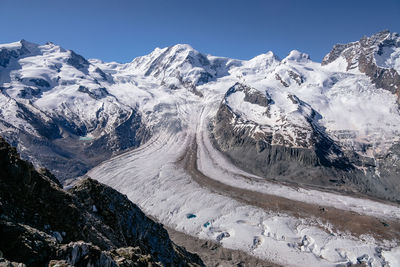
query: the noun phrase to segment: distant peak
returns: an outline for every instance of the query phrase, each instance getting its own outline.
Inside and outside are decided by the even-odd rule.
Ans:
[[[29,42],[23,39],[22,40],[15,42],[3,44],[0,44],[0,50],[3,49],[11,50],[16,51],[20,55],[25,55],[31,53],[37,53],[38,51],[38,45],[34,43]]]
[[[49,41],[45,43],[45,45],[56,46],[53,42]]]
[[[191,45],[187,44],[177,44],[173,46],[171,46],[172,49],[181,50],[195,50]]]
[[[253,58],[260,58],[258,57],[269,58],[278,58],[272,51],[268,51],[268,52],[261,54]]]
[[[269,52],[265,53],[266,56],[276,57],[276,55],[271,51],[267,51]]]
[[[386,29],[384,30],[383,30],[372,35],[372,37],[375,36],[387,36],[391,34],[390,30]]]
[[[25,39],[21,39],[19,42],[22,46],[26,47],[30,47],[34,46],[32,47],[36,47],[40,46],[38,44],[27,41]]]
[[[305,62],[310,60],[310,56],[308,54],[300,52],[301,51],[296,50],[292,50],[287,57],[283,60],[284,62],[288,61]]]
[[[370,36],[366,36],[362,37],[359,41],[352,42],[345,44],[338,44],[334,45],[333,49],[325,56],[322,62],[322,65],[326,65],[334,61],[338,58],[343,55],[349,63],[348,69],[349,69],[352,61],[357,61],[360,54],[362,54],[370,58],[372,57],[376,51],[380,55],[382,47],[400,47],[400,37],[398,33],[387,30],[383,30],[374,34]]]
[[[269,51],[267,52],[259,55],[249,60],[249,62],[259,63],[268,62],[276,61],[280,61],[280,58],[271,51]]]
[[[156,47],[150,54],[146,55],[152,57],[157,57],[162,55],[165,53],[170,53],[175,54],[179,53],[192,52],[199,52],[194,49],[188,44],[178,44],[171,46],[162,48],[158,47]],[[135,58],[133,61],[140,59],[144,57],[137,57],[139,58]]]

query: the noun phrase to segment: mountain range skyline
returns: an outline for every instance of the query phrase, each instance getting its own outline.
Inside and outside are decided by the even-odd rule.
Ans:
[[[282,59],[293,49],[309,54],[314,61],[320,61],[333,45],[359,39],[364,35],[368,36],[385,29],[400,32],[400,24],[396,16],[400,11],[400,3],[396,1],[386,0],[377,5],[375,1],[336,1],[328,5],[320,1],[309,1],[305,2],[289,1],[270,2],[266,1],[250,1],[245,5],[240,1],[203,1],[201,5],[195,6],[179,0],[165,2],[157,0],[142,2],[121,0],[114,4],[107,1],[70,1],[66,4],[62,2],[45,0],[35,1],[18,0],[14,1],[4,0],[0,4],[3,15],[0,19],[0,23],[8,26],[0,31],[0,43],[8,43],[23,39],[42,44],[51,41],[69,48],[88,58],[98,58],[104,61],[129,62],[135,57],[150,53],[155,47],[166,47],[181,43],[190,44],[199,51],[221,56],[246,60],[271,50]],[[17,9],[18,15],[13,14]]]

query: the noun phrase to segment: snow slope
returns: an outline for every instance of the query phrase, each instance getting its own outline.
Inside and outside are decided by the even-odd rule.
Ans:
[[[246,61],[217,57],[200,53],[188,45],[180,45],[154,50],[151,54],[137,58],[126,64],[89,60],[53,44],[37,45],[23,41],[0,46],[0,133],[19,145],[19,150],[28,154],[36,152],[44,155],[38,148],[52,148],[59,143],[91,148],[89,156],[103,155],[99,148],[107,148],[107,155],[96,162],[108,159],[88,172],[90,176],[117,189],[162,223],[191,235],[220,242],[223,246],[242,250],[257,256],[290,266],[332,266],[365,262],[373,266],[397,265],[399,241],[396,235],[386,239],[378,238],[372,232],[361,235],[335,230],[335,226],[314,218],[307,219],[280,212],[269,210],[222,193],[210,185],[202,186],[194,180],[193,172],[197,172],[224,185],[301,202],[355,213],[389,222],[389,230],[400,218],[400,209],[398,205],[307,188],[299,188],[280,183],[274,183],[240,169],[214,147],[209,131],[220,106],[224,103],[235,116],[230,123],[237,132],[247,131],[250,137],[256,139],[261,135],[272,136],[272,144],[293,148],[314,149],[313,138],[318,134],[332,141],[339,150],[358,154],[365,162],[352,163],[357,170],[368,172],[367,161],[379,165],[382,158],[396,168],[398,161],[393,145],[399,142],[400,120],[397,97],[392,91],[376,85],[367,74],[356,68],[348,68],[348,61],[340,51],[325,64],[314,62],[306,54],[293,50],[283,61],[270,52]],[[380,67],[398,69],[398,51],[396,45],[386,46],[374,59]],[[390,179],[385,185],[400,192],[400,183]],[[198,170],[189,170],[184,160],[193,160]],[[119,155],[112,154],[128,148],[136,148]],[[374,177],[378,180],[386,174],[377,171]],[[54,158],[52,162],[64,163],[66,158]],[[245,85],[245,89],[237,88],[231,91],[238,84]]]
[[[369,201],[306,190],[297,191],[292,188],[264,182],[250,183],[242,178],[244,173],[225,161],[218,158],[222,155],[212,147],[209,141],[203,144],[202,139],[207,140],[207,122],[215,113],[219,101],[216,95],[223,96],[224,92],[219,86],[231,84],[230,78],[217,83],[204,85],[205,94],[202,100],[195,101],[197,97],[186,91],[176,92],[176,102],[166,107],[169,111],[168,119],[177,116],[182,124],[182,130],[178,132],[162,128],[142,147],[109,160],[90,171],[88,175],[116,188],[161,222],[180,231],[202,238],[214,240],[229,248],[240,249],[262,258],[268,259],[287,266],[335,266],[339,264],[355,263],[364,260],[374,266],[383,266],[385,258],[376,254],[376,249],[383,249],[389,259],[392,255],[391,248],[396,246],[396,241],[386,241],[382,243],[367,235],[361,240],[349,234],[332,231],[329,225],[322,225],[323,231],[310,221],[289,216],[283,213],[275,213],[244,204],[226,196],[213,192],[212,188],[200,187],[182,168],[179,161],[195,137],[199,145],[198,158],[199,169],[206,174],[225,183],[257,191],[281,195],[307,202],[327,205],[371,215],[397,220],[400,216],[400,208]],[[321,198],[327,200],[321,204]]]
[[[113,84],[112,77],[106,74],[99,68],[90,63],[80,55],[51,43],[37,45],[23,40],[12,44],[0,45],[0,83],[1,87],[0,104],[0,133],[11,143],[17,146],[24,158],[40,160],[34,162],[38,165],[47,167],[57,174],[61,179],[74,177],[85,173],[87,169],[102,161],[115,151],[121,150],[140,144],[141,140],[146,138],[137,133],[142,128],[141,117],[135,106],[129,106],[122,103],[105,89]],[[87,142],[82,147],[82,141],[94,140]],[[119,132],[120,128],[125,128],[123,133]]]

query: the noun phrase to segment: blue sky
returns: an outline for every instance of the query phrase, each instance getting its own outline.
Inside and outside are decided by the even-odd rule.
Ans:
[[[296,49],[309,54],[313,60],[320,61],[335,43],[344,43],[360,39],[364,35],[370,35],[385,28],[400,33],[400,0],[349,0],[345,1],[339,0],[331,1],[327,0],[293,1],[286,0],[274,1],[261,1],[251,0],[243,1],[231,0],[227,1],[157,0],[130,1],[126,0],[64,0],[0,0],[0,44],[25,39],[32,42],[43,43],[50,41],[77,52],[88,58],[97,58],[107,61],[127,62],[138,56],[149,53],[156,47],[164,47],[179,43],[188,43],[201,52],[219,56],[224,56],[241,59],[248,59],[270,50],[283,59],[291,50]]]

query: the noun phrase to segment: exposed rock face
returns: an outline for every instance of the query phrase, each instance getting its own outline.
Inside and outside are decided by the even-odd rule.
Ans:
[[[288,100],[301,112],[294,115],[277,116],[276,122],[271,111],[275,103],[268,93],[263,94],[259,91],[243,84],[237,83],[227,91],[211,126],[211,132],[215,146],[227,156],[238,166],[250,172],[266,178],[306,185],[333,189],[350,192],[356,191],[374,195],[384,198],[388,198],[387,191],[381,182],[377,182],[372,173],[362,172],[355,166],[357,159],[362,162],[363,158],[342,150],[339,144],[335,143],[318,123],[320,115],[307,104],[294,95],[288,95]],[[266,109],[263,115],[266,121],[255,121],[263,117],[251,119],[250,115],[254,115],[256,108],[252,105],[250,114],[247,114],[242,101],[248,102]],[[234,94],[240,92],[244,93],[243,99],[229,98]],[[235,101],[240,101],[240,110],[236,105]]]
[[[239,96],[241,91],[237,85],[228,90],[211,126],[215,145],[236,164],[242,168],[257,175],[277,180],[348,191],[358,191],[375,197],[400,202],[400,178],[398,126],[400,85],[400,34],[384,31],[368,37],[364,37],[359,41],[347,44],[336,45],[324,59],[322,65],[312,62],[308,56],[297,51],[293,51],[284,59],[278,63],[272,64],[261,81],[251,77],[246,79],[247,84],[255,85],[254,95],[262,94],[266,91],[265,98],[269,99],[267,105],[263,102],[248,101],[251,90],[243,90],[244,96]]]
[[[29,266],[43,266],[50,263],[50,266],[108,266],[140,266],[150,264],[168,266],[201,266],[202,262],[197,256],[189,253],[184,249],[175,245],[170,239],[165,229],[144,215],[142,211],[124,196],[111,188],[88,178],[83,179],[67,191],[63,190],[48,171],[43,170],[39,173],[34,169],[33,165],[20,159],[15,149],[11,147],[1,137],[0,146],[0,250],[6,260],[23,263]]]
[[[6,49],[2,49],[1,51],[0,49],[0,66],[5,67],[9,64],[11,57],[17,58],[16,57],[19,55],[14,51],[10,51]]]
[[[70,51],[70,57],[67,59],[67,63],[76,68],[85,71],[83,72],[88,72],[88,69],[90,64],[85,58],[80,55],[79,55],[72,51]]]
[[[106,251],[102,251],[98,247],[91,244],[80,241],[62,245],[61,247],[57,252],[57,258],[61,258],[64,260],[51,260],[48,265],[49,267],[64,266],[110,266],[115,267],[119,266],[123,267],[138,266],[165,266],[161,262],[157,262],[150,254],[144,254],[139,247],[127,247]]]
[[[376,86],[378,88],[382,88],[395,94],[400,98],[400,75],[399,71],[389,65],[379,63],[385,63],[385,59],[381,59],[385,56],[385,50],[390,49],[400,48],[400,36],[396,33],[391,33],[388,31],[383,31],[369,37],[362,37],[359,41],[347,44],[339,44],[335,45],[332,51],[323,58],[322,65],[327,65],[342,56],[347,60],[347,70],[358,68],[361,72],[366,74]]]
[[[143,143],[150,137],[150,133],[143,123],[141,114],[135,110],[126,111],[119,111],[113,115],[119,116],[119,119],[112,124],[114,128],[110,128],[109,132],[102,133],[97,137],[84,137],[90,132],[99,132],[103,131],[102,127],[108,123],[108,117],[100,118],[94,122],[94,130],[90,129],[88,125],[83,124],[79,121],[68,121],[65,117],[57,115],[43,119],[42,114],[38,114],[22,104],[17,104],[20,110],[19,115],[22,119],[29,122],[38,134],[32,134],[21,129],[16,128],[0,119],[0,125],[2,124],[9,129],[3,133],[4,138],[15,146],[20,146],[23,156],[38,164],[52,170],[60,180],[71,178],[83,175],[86,171],[109,157],[115,152],[138,146]]]
[[[29,47],[29,43],[24,40],[21,40],[20,42],[21,46],[16,49],[3,49],[5,48],[0,49],[0,66],[5,68],[6,67],[7,67],[11,60],[16,58],[20,56],[22,56],[28,53],[30,53],[29,49],[26,47]]]

